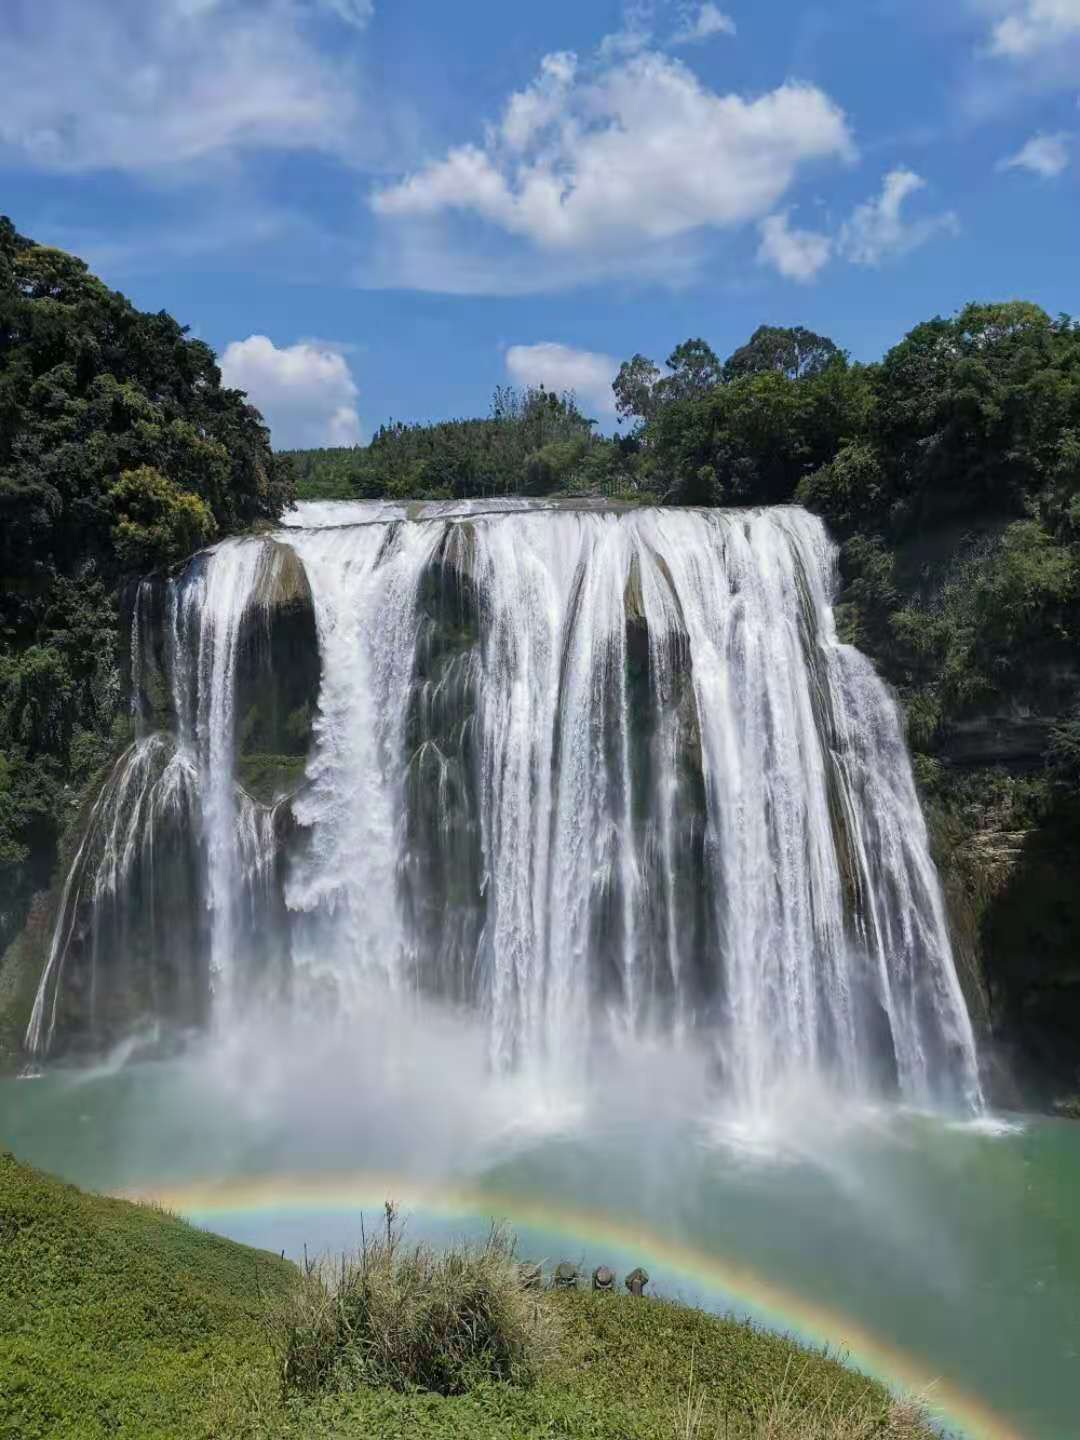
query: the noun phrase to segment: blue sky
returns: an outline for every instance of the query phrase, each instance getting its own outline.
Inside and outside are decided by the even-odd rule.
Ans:
[[[977,298],[1032,298],[1052,310],[1080,310],[1080,0],[552,0],[530,5],[482,0],[7,0],[0,52],[0,206],[27,235],[80,252],[107,281],[147,309],[166,308],[219,351],[228,381],[245,387],[270,420],[276,444],[354,443],[387,418],[417,420],[486,412],[493,386],[510,380],[574,386],[587,410],[611,427],[609,380],[617,362],[639,350],[660,360],[683,338],[702,334],[723,357],[762,322],[810,325],[863,358],[876,358],[918,320]]]

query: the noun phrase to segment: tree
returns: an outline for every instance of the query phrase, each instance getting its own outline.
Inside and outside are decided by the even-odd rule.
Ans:
[[[846,357],[831,339],[819,335],[800,326],[790,328],[762,326],[757,329],[746,344],[735,351],[723,367],[724,376],[728,381],[749,375],[776,371],[794,381],[819,375],[831,365],[844,362]]]
[[[639,352],[629,361],[623,362],[613,384],[617,412],[622,420],[639,419],[646,423],[655,418],[658,405],[657,387],[661,379],[661,372],[655,364]]]
[[[209,508],[199,496],[183,489],[151,466],[144,466],[132,471],[126,471],[108,492],[118,515],[113,530],[114,545],[121,564],[131,571],[141,571],[182,559],[212,539],[218,527]]]
[[[670,373],[659,382],[663,403],[700,397],[706,394],[723,380],[722,369],[719,359],[707,343],[700,338],[686,340],[676,347],[665,362]]]
[[[1067,317],[1054,321],[1038,307],[1023,301],[969,306],[952,319],[937,317],[916,327],[887,354],[879,370],[876,439],[880,452],[889,459],[897,507],[894,524],[911,528],[975,510],[986,516],[1017,517],[1053,482],[1058,507],[1068,510],[1069,431],[1080,423],[1080,333]]]
[[[887,484],[880,457],[871,442],[861,439],[844,444],[831,461],[804,478],[797,487],[795,497],[799,503],[823,516],[839,535],[845,536],[864,528],[872,529],[878,516],[882,513]]]

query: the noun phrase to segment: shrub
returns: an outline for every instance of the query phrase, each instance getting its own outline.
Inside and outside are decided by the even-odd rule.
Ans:
[[[832,461],[801,480],[795,491],[796,501],[822,516],[838,532],[845,535],[864,527],[872,527],[874,520],[882,511],[887,488],[880,458],[871,442],[861,440],[844,444]]]
[[[1071,548],[1056,541],[1037,521],[1020,521],[1008,526],[975,594],[975,604],[980,637],[989,650],[1021,651],[1032,640],[1040,642],[1052,634],[1067,638],[1062,628],[1063,609],[1076,597],[1077,563]]]
[[[129,570],[140,570],[184,558],[214,537],[218,527],[211,510],[199,496],[180,487],[153,467],[145,466],[125,472],[109,492],[117,517],[112,533],[116,552],[121,564]]]
[[[335,1264],[325,1260],[306,1264],[298,1282],[270,1321],[280,1355],[285,1392],[349,1391],[368,1386],[459,1395],[485,1380],[530,1384],[556,1349],[556,1328],[546,1297],[523,1287],[510,1238],[496,1226],[482,1245],[458,1244],[441,1253],[424,1244],[404,1245],[393,1207],[387,1205],[385,1235],[365,1240],[360,1251]]]

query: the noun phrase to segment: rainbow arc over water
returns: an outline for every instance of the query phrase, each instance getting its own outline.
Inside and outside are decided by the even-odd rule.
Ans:
[[[792,1334],[806,1344],[838,1352],[851,1364],[899,1393],[918,1396],[949,1433],[970,1440],[1026,1440],[1016,1426],[994,1414],[985,1403],[933,1372],[928,1365],[821,1302],[792,1292],[744,1264],[667,1237],[646,1224],[607,1213],[494,1190],[450,1184],[429,1185],[407,1176],[361,1171],[347,1174],[281,1174],[145,1188],[126,1197],[151,1199],[212,1230],[240,1217],[343,1215],[381,1209],[388,1196],[406,1210],[447,1222],[498,1219],[537,1231],[570,1247],[586,1247],[602,1261],[605,1248],[620,1250],[707,1295],[714,1307],[746,1315],[769,1329]]]

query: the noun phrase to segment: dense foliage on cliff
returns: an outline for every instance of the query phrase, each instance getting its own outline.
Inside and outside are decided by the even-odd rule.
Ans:
[[[144,314],[95,278],[81,261],[60,251],[33,244],[0,217],[0,952],[21,920],[31,891],[47,885],[55,865],[57,840],[85,782],[113,751],[122,710],[117,655],[118,596],[126,576],[181,559],[212,538],[277,515],[291,497],[290,466],[273,456],[262,420],[240,392],[223,388],[213,352],[165,313]]]

